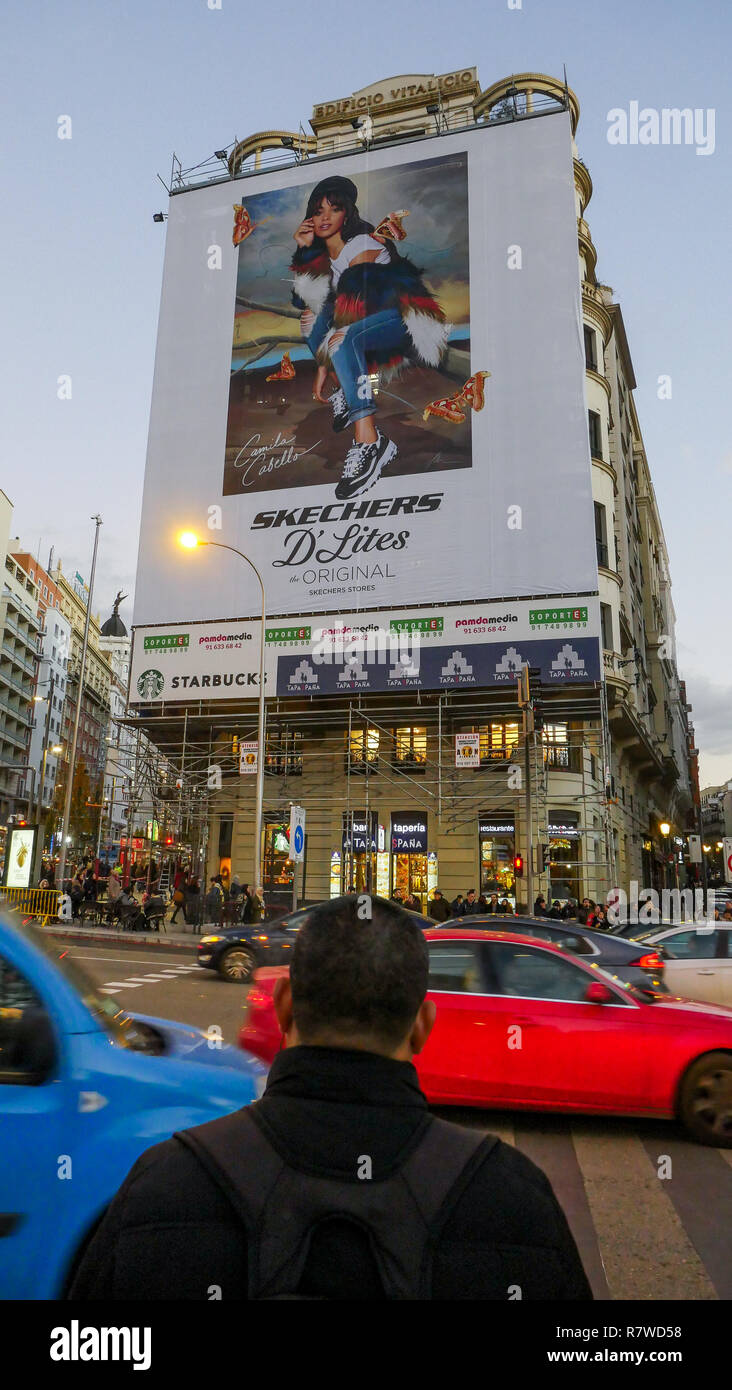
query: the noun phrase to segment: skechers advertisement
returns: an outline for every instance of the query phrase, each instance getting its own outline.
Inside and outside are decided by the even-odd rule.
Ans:
[[[174,194],[170,201],[136,587],[135,628],[235,621],[258,613],[259,588],[246,563],[223,549],[182,550],[176,538],[185,530],[245,553],[263,576],[268,613],[295,615],[481,600],[595,593],[598,585],[582,348],[577,237],[569,115],[561,111],[539,120],[502,124],[331,159],[318,159]]]

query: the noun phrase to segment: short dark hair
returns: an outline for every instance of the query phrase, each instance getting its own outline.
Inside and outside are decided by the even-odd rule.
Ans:
[[[376,896],[346,895],[315,907],[306,917],[297,934],[290,969],[294,1019],[303,1044],[336,1038],[346,1044],[349,1037],[367,1038],[392,1049],[404,1040],[424,999],[428,982],[428,950],[422,930],[411,915],[395,904]],[[362,904],[370,903],[370,915],[364,919]]]

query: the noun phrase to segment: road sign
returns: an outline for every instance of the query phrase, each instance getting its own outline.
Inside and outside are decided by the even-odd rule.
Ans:
[[[702,859],[701,836],[689,833],[688,838],[688,856],[691,863],[701,864]]]
[[[725,882],[732,885],[732,838],[725,838],[723,842],[723,851],[725,870]]]
[[[290,859],[294,862],[302,862],[304,858],[305,832],[305,808],[294,804],[291,808],[290,821]]]

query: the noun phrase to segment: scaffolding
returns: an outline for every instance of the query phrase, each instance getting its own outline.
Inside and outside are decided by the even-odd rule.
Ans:
[[[609,777],[609,728],[603,686],[540,691],[544,726],[566,726],[566,739],[558,746],[540,732],[528,734],[533,815],[530,837],[526,837],[522,772],[526,738],[520,731],[513,747],[486,758],[479,769],[465,770],[455,766],[455,733],[501,721],[521,723],[514,687],[353,696],[349,699],[321,697],[298,700],[271,697],[267,702],[264,746],[265,770],[265,817],[285,819],[307,785],[307,810],[332,812],[343,827],[395,795],[406,810],[435,817],[443,837],[466,832],[479,816],[494,813],[512,814],[517,832],[542,847],[550,840],[551,811],[559,807],[576,815],[577,835],[586,852],[571,861],[571,872],[603,894],[616,883]],[[231,819],[241,811],[248,787],[239,774],[238,743],[257,739],[257,709],[253,701],[163,706],[138,712],[130,722],[144,730],[168,772],[157,783],[150,759],[143,773],[152,802],[163,809],[180,843],[188,844],[203,873],[212,817]],[[424,752],[400,754],[394,742],[395,730],[417,726],[425,731]],[[534,865],[537,884],[548,885],[543,863]]]

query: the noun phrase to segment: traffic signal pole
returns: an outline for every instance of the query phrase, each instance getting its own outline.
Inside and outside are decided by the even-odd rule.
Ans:
[[[533,910],[533,842],[532,819],[531,764],[531,751],[530,736],[534,727],[533,712],[531,701],[529,670],[528,664],[523,664],[521,674],[517,677],[518,691],[518,701],[522,711],[522,719],[524,743],[524,771],[526,834],[525,875],[528,913]]]

